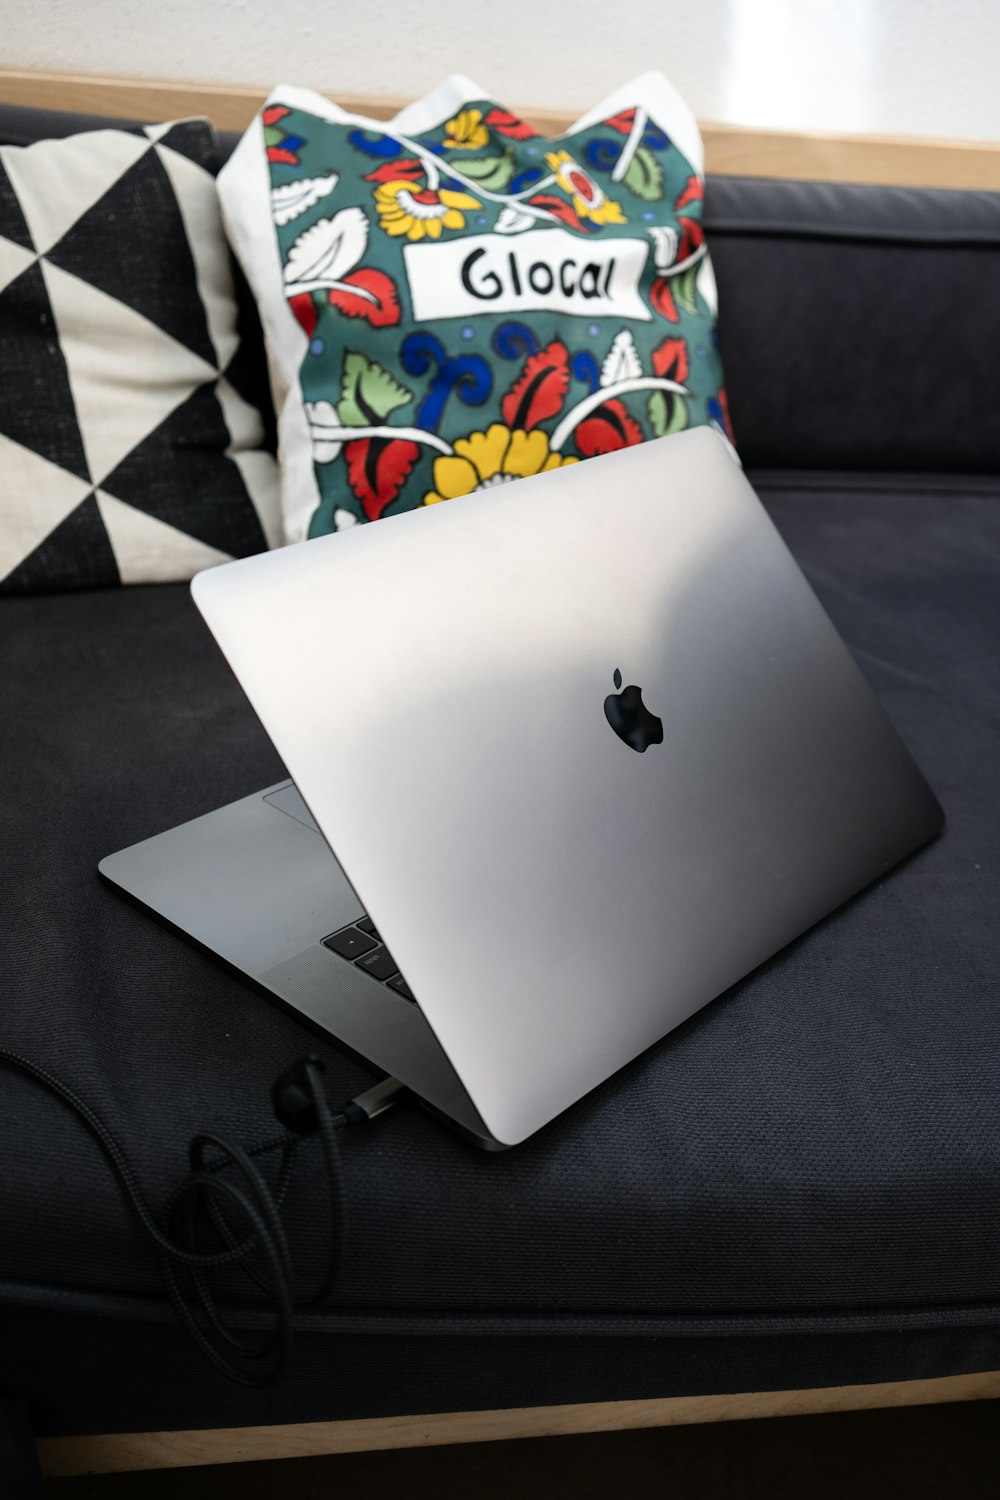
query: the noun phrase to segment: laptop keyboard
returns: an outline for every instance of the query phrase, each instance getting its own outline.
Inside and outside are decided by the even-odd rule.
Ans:
[[[414,1001],[415,997],[403,977],[370,918],[366,916],[349,926],[341,929],[322,940],[324,946],[409,1001]]]

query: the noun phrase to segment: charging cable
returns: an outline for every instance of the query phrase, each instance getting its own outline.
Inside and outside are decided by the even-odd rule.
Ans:
[[[28,1076],[73,1112],[101,1149],[130,1208],[156,1248],[161,1275],[177,1317],[204,1355],[231,1380],[252,1388],[273,1382],[286,1366],[291,1349],[293,1313],[300,1308],[321,1309],[331,1298],[343,1259],[346,1237],[346,1192],[337,1132],[372,1120],[395,1104],[405,1086],[389,1077],[332,1111],[323,1084],[324,1064],[312,1055],[295,1061],[272,1085],[272,1105],[283,1132],[246,1150],[211,1133],[195,1133],[189,1145],[189,1174],[168,1199],[161,1226],[148,1206],[123,1149],[92,1108],[52,1073],[0,1046],[0,1061]],[[297,1153],[304,1137],[319,1136],[331,1215],[330,1249],[319,1290],[303,1300],[295,1297],[292,1261],[281,1211],[289,1191]],[[236,1265],[264,1295],[273,1317],[263,1338],[242,1338],[223,1318],[209,1282],[210,1272]],[[259,1158],[280,1151],[276,1183],[272,1187],[256,1163]]]

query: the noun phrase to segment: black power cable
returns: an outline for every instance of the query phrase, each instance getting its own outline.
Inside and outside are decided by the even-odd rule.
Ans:
[[[334,1290],[346,1242],[346,1190],[336,1131],[371,1119],[392,1105],[403,1088],[396,1079],[387,1079],[333,1112],[323,1088],[323,1063],[313,1056],[297,1060],[272,1086],[272,1105],[285,1132],[245,1150],[209,1133],[196,1133],[189,1145],[190,1173],[166,1202],[164,1231],[149,1208],[126,1155],[108,1128],[87,1102],[44,1068],[1,1046],[0,1061],[28,1076],[77,1116],[104,1154],[130,1208],[156,1248],[161,1275],[177,1317],[204,1355],[230,1379],[248,1387],[260,1387],[276,1379],[288,1362],[294,1309],[325,1306]],[[319,1135],[331,1213],[330,1249],[319,1291],[305,1299],[295,1299],[292,1261],[281,1213],[291,1182],[296,1155],[304,1136]],[[236,1264],[265,1295],[273,1315],[272,1326],[262,1339],[241,1339],[223,1318],[210,1286],[209,1273]],[[282,1155],[273,1190],[253,1159],[277,1151]],[[207,1217],[218,1249],[203,1248]]]

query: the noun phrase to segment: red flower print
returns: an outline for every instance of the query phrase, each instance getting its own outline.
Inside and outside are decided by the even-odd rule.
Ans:
[[[590,416],[581,422],[576,429],[575,438],[577,449],[584,458],[606,453],[641,443],[644,436],[640,425],[628,414],[621,400],[613,399],[604,403]]]
[[[679,321],[679,317],[670,286],[668,278],[664,277],[658,277],[653,281],[650,293],[650,301],[655,311],[668,320],[675,323]]]
[[[697,176],[693,175],[688,178],[684,187],[675,202],[673,209],[677,212],[693,203],[703,202],[703,185]]]
[[[569,385],[568,349],[560,340],[554,340],[527,360],[521,374],[501,401],[501,414],[508,428],[530,430],[542,421],[557,415],[561,410]]]
[[[564,200],[554,195],[548,194],[538,194],[528,200],[529,204],[547,211],[561,222],[572,228],[582,231],[588,231],[589,227],[579,216],[571,205]]]
[[[364,181],[380,183],[403,180],[413,180],[420,177],[424,174],[424,168],[419,160],[415,158],[405,158],[383,163],[364,177]]]
[[[388,274],[376,268],[361,268],[341,277],[344,287],[358,288],[358,292],[343,289],[329,290],[328,295],[329,304],[347,317],[360,317],[374,327],[394,326],[400,322],[401,312],[396,285]]]
[[[483,123],[505,137],[517,140],[523,140],[539,136],[540,132],[523,120],[509,112],[498,108],[492,108],[484,118]]]
[[[683,385],[689,376],[689,359],[686,339],[679,337],[668,337],[653,351],[652,362],[654,373],[661,378],[671,379]]]
[[[705,243],[705,236],[703,227],[699,221],[680,215],[677,220],[681,228],[681,234],[676,257],[678,263],[687,259]]]
[[[420,450],[417,444],[403,439],[370,438],[351,441],[345,445],[344,456],[347,466],[348,481],[355,496],[361,501],[366,517],[370,520],[376,520],[399,493],[419,456]]]
[[[308,293],[300,293],[288,299],[288,304],[294,315],[304,330],[308,338],[312,339],[318,320],[318,312],[312,296]]]
[[[604,121],[605,125],[627,136],[631,131],[635,118],[635,107],[620,112],[614,116]]]

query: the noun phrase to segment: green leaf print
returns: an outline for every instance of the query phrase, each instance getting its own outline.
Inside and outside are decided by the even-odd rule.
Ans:
[[[477,158],[470,160],[463,158],[456,164],[463,175],[485,189],[492,191],[502,191],[514,176],[515,166],[513,155],[508,149],[502,155]]]
[[[689,417],[686,401],[676,393],[655,389],[650,395],[648,402],[648,414],[651,427],[655,437],[661,437],[679,432],[687,428]]]
[[[676,303],[683,310],[693,316],[697,315],[698,310],[696,288],[696,282],[700,267],[700,263],[696,263],[672,281],[671,285]]]
[[[344,357],[341,382],[341,395],[338,407],[338,417],[345,426],[366,426],[379,425],[391,412],[412,400],[413,392],[399,382],[385,368],[358,351],[347,350]]]
[[[647,201],[654,201],[662,199],[664,190],[664,173],[662,165],[652,150],[644,146],[639,146],[624,175],[623,182],[638,198]]]

